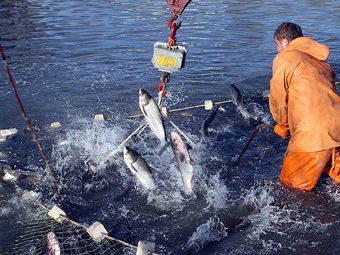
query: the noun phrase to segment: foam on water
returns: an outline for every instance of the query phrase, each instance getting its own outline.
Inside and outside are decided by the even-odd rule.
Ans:
[[[106,158],[112,151],[117,149],[117,147],[122,140],[127,131],[123,129],[118,125],[114,126],[110,126],[106,122],[84,119],[78,119],[74,124],[74,127],[66,131],[65,137],[60,138],[56,145],[54,147],[53,156],[56,160],[57,167],[61,169],[70,165],[83,161],[88,168],[89,171],[96,172],[106,167],[106,164],[98,164],[92,167],[90,162],[94,162],[96,163],[101,162],[106,163],[104,162],[110,158]]]
[[[329,196],[333,198],[336,203],[340,203],[340,194],[339,185],[338,185],[331,181],[326,187],[327,193]]]
[[[224,183],[220,178],[220,174],[218,173],[216,174],[211,176],[205,180],[206,184],[206,190],[205,198],[207,202],[207,206],[206,206],[205,210],[217,210],[225,208],[230,202],[228,199],[229,195],[229,191]]]
[[[5,200],[1,199],[0,218],[6,219],[11,221],[20,222],[26,223],[31,221],[31,219],[41,219],[42,216],[34,205],[32,205],[32,202],[40,202],[41,194],[31,191],[29,192],[25,192],[22,196],[14,192]]]
[[[340,203],[340,191],[339,190],[335,190],[333,191],[332,191],[331,195],[337,203]]]
[[[167,90],[166,98],[165,103],[164,101],[166,107],[171,107],[183,102],[184,102],[188,99],[188,95],[183,94],[185,93],[183,88],[184,86],[183,82],[180,84],[172,84],[168,85],[171,86],[171,89]]]
[[[271,231],[278,231],[276,228],[276,224],[279,220],[283,220],[286,222],[289,218],[289,214],[283,214],[288,217],[283,219],[279,216],[282,216],[282,212],[274,203],[273,190],[273,186],[269,185],[265,186],[255,187],[248,191],[244,198],[244,205],[252,206],[258,209],[258,213],[249,216],[248,218],[256,228],[254,226],[254,230],[247,236],[251,240],[259,240],[261,234]],[[276,232],[281,235],[282,232]]]
[[[188,242],[188,246],[194,251],[198,251],[202,249],[206,244],[211,242],[218,241],[224,238],[228,235],[227,229],[217,216],[213,216],[215,217],[210,218],[207,222],[199,226],[193,234],[189,239]]]
[[[302,247],[315,247],[321,244],[316,241],[312,244],[303,239],[296,236],[303,235],[308,232],[324,234],[330,225],[321,218],[316,218],[315,216],[301,212],[300,206],[296,204],[282,204],[277,200],[279,199],[276,186],[269,182],[264,183],[266,184],[257,185],[247,191],[241,200],[244,207],[250,207],[254,208],[253,213],[250,213],[247,217],[251,225],[246,231],[246,238],[238,248],[233,250],[230,254],[252,254],[256,253],[267,254],[284,250],[297,251]],[[294,242],[288,241],[294,239]]]

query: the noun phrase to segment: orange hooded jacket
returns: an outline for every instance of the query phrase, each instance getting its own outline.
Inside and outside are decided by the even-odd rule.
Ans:
[[[307,37],[300,37],[291,41],[287,47],[274,58],[273,65],[273,74],[270,84],[270,93],[269,104],[271,112],[275,121],[280,124],[289,125],[291,136],[288,147],[288,151],[293,152],[315,152],[330,149],[340,146],[340,97],[337,95],[334,83],[335,78],[335,74],[330,65],[325,62],[329,55],[329,48]]]

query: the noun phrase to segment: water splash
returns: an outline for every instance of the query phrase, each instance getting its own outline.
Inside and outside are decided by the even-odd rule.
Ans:
[[[213,175],[210,178],[206,179],[206,193],[205,198],[207,202],[207,205],[205,209],[209,211],[213,209],[213,210],[217,210],[222,209],[227,207],[227,206],[230,202],[228,199],[230,193],[228,189],[224,183],[220,178],[220,173]]]
[[[60,138],[54,148],[52,156],[56,161],[57,169],[65,169],[78,164],[84,165],[86,171],[97,172],[104,169],[108,165],[102,164],[95,164],[99,162],[104,162],[108,154],[117,148],[118,144],[122,141],[126,131],[124,130],[118,125],[111,127],[105,122],[82,119],[78,119],[71,129],[66,131],[66,136]]]
[[[330,183],[326,186],[326,190],[328,195],[333,198],[336,203],[340,203],[340,194],[339,185],[336,185],[338,184],[332,182],[331,180]]]
[[[212,217],[211,217],[207,222],[199,226],[190,238],[189,237],[188,243],[189,249],[195,252],[197,252],[203,248],[207,243],[210,243],[215,241],[219,241],[224,238],[228,235],[227,229],[225,226],[216,215]]]
[[[327,223],[322,223],[322,219],[317,218],[313,215],[301,213],[301,209],[297,204],[283,203],[277,201],[282,198],[278,197],[278,191],[275,185],[269,182],[258,184],[249,190],[242,199],[244,206],[251,206],[255,210],[246,218],[251,222],[251,226],[247,231],[246,239],[237,250],[230,254],[255,254],[253,253],[270,254],[287,249],[295,252],[301,247],[311,247],[305,240],[297,237],[307,232],[312,233],[320,232],[321,233],[325,232],[329,224]],[[317,241],[313,245],[318,246]],[[293,238],[295,242],[290,242]],[[290,195],[286,193],[285,196]]]
[[[184,84],[183,83],[179,86],[172,86],[172,83],[171,86],[171,90],[167,91],[166,99],[165,104],[166,107],[170,107],[170,108],[178,104],[186,101],[188,97],[188,96],[184,94],[185,92],[184,88]]]

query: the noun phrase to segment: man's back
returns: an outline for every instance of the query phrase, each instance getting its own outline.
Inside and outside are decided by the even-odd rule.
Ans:
[[[307,37],[299,37],[292,41],[285,50],[278,54],[274,60],[273,65],[273,77],[271,81],[271,97],[276,101],[275,99],[285,97],[285,101],[280,104],[274,103],[271,104],[271,109],[275,120],[280,123],[284,118],[285,111],[275,108],[286,107],[287,109],[286,117],[292,137],[289,143],[288,151],[312,152],[324,150],[340,146],[340,104],[340,97],[336,94],[334,84],[335,75],[330,65],[325,62],[329,54],[329,50],[327,46],[322,45]]]

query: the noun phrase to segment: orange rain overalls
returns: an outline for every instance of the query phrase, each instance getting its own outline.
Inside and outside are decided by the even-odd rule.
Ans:
[[[326,63],[329,53],[329,48],[307,37],[300,37],[291,41],[287,47],[274,58],[273,65],[273,72],[270,84],[270,92],[269,105],[273,118],[285,133],[285,128],[290,131],[291,136],[281,170],[280,181],[287,186],[309,191],[315,187],[322,173],[327,173],[335,182],[340,182],[340,97],[336,94],[335,83],[335,74],[330,65]]]

